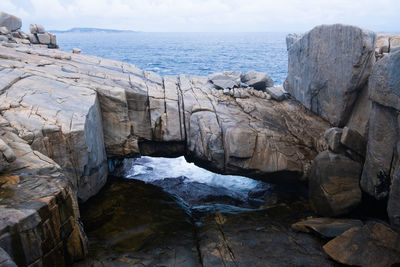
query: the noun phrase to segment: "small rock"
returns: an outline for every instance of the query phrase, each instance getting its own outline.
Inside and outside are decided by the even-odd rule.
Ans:
[[[368,222],[364,227],[354,227],[327,243],[323,248],[326,253],[333,259],[343,264],[355,266],[393,266],[393,264],[400,263],[400,237],[398,233],[385,224],[377,222]]]
[[[31,42],[30,43],[29,39],[22,39],[20,42],[24,44],[30,44]]]
[[[312,207],[317,214],[324,216],[336,216],[346,214],[356,207],[361,202],[361,192],[359,184],[360,176],[362,168],[361,164],[343,155],[333,153],[329,151],[323,151],[316,157],[312,166],[311,173],[309,179],[309,197]]]
[[[310,232],[315,232],[325,238],[332,238],[340,235],[346,231],[353,227],[362,227],[363,225],[362,221],[358,220],[350,219],[344,219],[322,218],[313,218],[298,222],[292,225],[293,230],[309,233]]]
[[[8,41],[8,37],[0,35],[0,42],[7,42]]]
[[[282,86],[275,86],[273,87],[267,87],[266,89],[267,93],[271,96],[271,98],[277,101],[281,101],[285,99],[287,93]]]
[[[341,134],[340,143],[352,150],[365,157],[366,143],[363,137],[357,132],[345,126]]]
[[[29,36],[23,32],[23,31],[19,29],[18,32],[20,36],[20,38],[25,39],[29,39]]]
[[[333,127],[326,130],[324,136],[325,139],[328,144],[330,150],[336,153],[342,153],[344,152],[344,148],[341,144],[340,142],[343,131],[343,129],[337,127]]]
[[[389,36],[386,34],[382,34],[384,35],[378,35],[377,38],[375,47],[376,47],[378,54],[387,53],[389,52]]]
[[[11,36],[15,38],[20,38],[20,36],[18,32],[13,32],[12,31]]]
[[[214,80],[212,81],[214,85],[217,89],[223,89],[225,92],[225,89],[229,89],[228,90],[233,88],[238,87],[236,82],[235,82],[231,80]]]
[[[21,28],[22,24],[22,23],[21,19],[13,15],[3,12],[0,11],[0,27],[2,26],[6,27],[9,31],[15,31]]]
[[[0,246],[0,266],[5,267],[17,267],[17,266],[13,260],[11,258],[6,251],[4,251]]]
[[[72,53],[77,54],[81,54],[82,50],[81,52],[81,49],[77,48],[73,48],[72,51]]]
[[[38,35],[37,33],[37,37],[40,44],[50,44],[50,35],[47,33],[39,33]]]
[[[9,34],[9,31],[7,27],[3,26],[1,27],[0,28],[0,33],[1,35],[5,35]]]
[[[36,35],[37,34],[31,34],[27,35],[29,36],[29,41],[33,44],[39,44],[39,41]]]
[[[55,47],[56,45],[57,47],[56,35],[49,33],[48,33],[50,37],[50,44]]]
[[[43,26],[39,24],[30,24],[29,29],[30,29],[30,33],[33,34],[44,34],[45,32],[45,30]]]
[[[16,156],[13,150],[1,139],[0,140],[0,150],[1,152],[9,163],[14,161],[16,160]]]
[[[219,73],[215,73],[208,76],[208,80],[212,83],[213,83],[216,89],[226,89],[226,88],[230,89],[238,87],[240,87],[241,79],[241,72],[235,71],[226,71]]]
[[[249,87],[246,83],[240,82],[240,87],[243,88],[248,88]]]
[[[398,35],[391,36],[389,41],[390,43],[390,53],[392,53],[400,50],[400,34]]]
[[[241,81],[249,86],[254,88],[256,90],[265,91],[266,87],[271,87],[274,85],[273,81],[269,76],[268,74],[260,72],[254,71],[249,71],[241,77]]]
[[[42,132],[44,136],[48,134],[54,133],[55,132],[59,132],[60,130],[60,128],[56,125],[44,125],[42,129]]]

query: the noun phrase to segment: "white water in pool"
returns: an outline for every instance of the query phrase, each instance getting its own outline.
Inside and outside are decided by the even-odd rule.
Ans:
[[[150,182],[167,178],[173,178],[182,176],[186,176],[185,182],[198,182],[217,187],[223,187],[238,192],[247,194],[248,191],[256,187],[260,182],[246,177],[230,175],[222,175],[214,173],[199,167],[192,163],[188,163],[183,156],[176,158],[160,158],[143,156],[143,157],[136,159],[125,159],[123,169],[125,170],[124,177],[134,179],[141,180],[145,182]]]

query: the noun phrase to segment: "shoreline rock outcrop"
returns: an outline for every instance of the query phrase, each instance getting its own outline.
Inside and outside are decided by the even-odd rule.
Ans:
[[[62,173],[64,182],[60,186],[69,192],[70,197],[62,198],[57,205],[65,206],[71,196],[76,200],[84,201],[97,193],[105,183],[108,173],[107,160],[142,155],[184,155],[197,164],[220,173],[239,174],[276,183],[296,183],[307,178],[313,158],[327,147],[322,135],[329,125],[291,98],[280,102],[267,97],[267,93],[249,88],[235,88],[227,95],[221,90],[217,90],[207,77],[183,75],[162,77],[153,72],[141,71],[131,64],[34,46],[2,44],[0,48],[1,100],[0,110],[2,118],[12,132],[19,136],[26,145],[44,157],[53,159]],[[34,258],[27,253],[17,256],[15,250],[0,241],[0,245],[15,261],[34,262],[68,262],[85,254],[85,239],[82,231],[75,230],[66,236],[62,243],[69,247],[70,239],[81,244],[77,251],[71,250],[71,255],[60,252],[57,258],[46,258],[46,250],[33,250]],[[24,216],[16,217],[16,212],[9,216],[24,228],[27,221]],[[21,194],[20,179],[7,187]],[[0,208],[8,198],[0,192]],[[54,225],[54,235],[62,233],[63,229]],[[43,194],[32,192],[32,199],[41,198]],[[80,214],[74,213],[71,220],[76,222]],[[32,209],[32,214],[38,214],[41,209]],[[10,230],[4,230],[7,237]],[[6,177],[6,171],[0,177]],[[73,229],[78,229],[75,223]]]
[[[399,252],[398,232],[400,228],[399,151],[399,134],[400,53],[397,49],[396,43],[400,35],[392,34],[379,34],[375,44],[375,34],[353,26],[337,25],[323,25],[315,28],[302,36],[292,35],[286,39],[289,53],[289,73],[285,84],[286,90],[311,110],[329,121],[335,128],[328,129],[325,135],[329,150],[320,153],[314,161],[309,182],[310,202],[319,215],[332,216],[343,215],[350,212],[361,202],[361,191],[380,201],[387,202],[387,213],[391,226],[368,221],[364,227],[353,227],[324,246],[325,251],[335,260],[348,265],[387,266],[399,262]],[[350,162],[345,167],[342,162]]]
[[[18,265],[41,264],[45,265],[68,264],[85,256],[87,251],[86,238],[79,221],[78,201],[83,202],[98,193],[107,180],[109,160],[145,155],[158,156],[183,156],[198,165],[219,173],[242,175],[272,183],[293,184],[309,179],[311,200],[317,212],[324,215],[336,216],[348,213],[360,203],[362,191],[376,198],[388,200],[388,214],[393,227],[400,227],[399,156],[399,77],[400,51],[396,51],[396,36],[380,40],[379,48],[375,43],[376,34],[353,26],[339,25],[325,25],[317,27],[305,34],[288,36],[289,72],[284,88],[274,87],[269,78],[259,73],[242,74],[234,71],[219,73],[206,77],[183,75],[162,77],[154,72],[140,70],[131,64],[48,48],[52,45],[52,36],[39,25],[31,25],[31,38],[48,46],[28,45],[21,41],[11,44],[15,32],[7,33],[5,42],[0,42],[0,165],[0,213],[5,215],[0,218],[0,248]],[[346,231],[335,239],[340,240],[364,227]],[[333,243],[340,252],[355,240],[343,244]],[[333,259],[346,263],[333,253],[327,252]],[[203,249],[209,250],[208,244],[203,244]]]

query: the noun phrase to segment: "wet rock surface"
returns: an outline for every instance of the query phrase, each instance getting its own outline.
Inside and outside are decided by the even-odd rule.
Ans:
[[[362,266],[397,266],[400,262],[400,237],[399,233],[395,231],[385,224],[380,222],[371,221],[366,223],[365,226],[353,227],[338,237],[332,240],[323,247],[325,251],[334,259],[337,261],[347,265]]]
[[[84,262],[80,262],[75,266],[96,266],[100,264],[107,266],[131,266],[135,264],[149,266],[161,265],[168,266],[199,266],[200,264],[197,252],[194,226],[189,209],[181,200],[165,192],[158,187],[139,181],[113,178],[100,193],[81,206],[82,219],[89,241],[89,254]]]
[[[247,207],[249,206],[248,199],[245,199],[241,194],[235,193],[235,191],[227,189],[227,188],[208,185],[204,183],[196,182],[184,181],[188,179],[184,177],[168,178],[151,182],[151,184],[158,186],[162,188],[169,193],[174,194],[180,197],[187,203],[192,206],[204,204],[204,205],[216,203],[220,203],[230,205]]]
[[[315,233],[325,238],[331,238],[336,237],[342,234],[351,228],[356,227],[363,227],[363,222],[359,220],[353,219],[346,219],[324,218],[310,218],[312,219],[307,219],[303,221],[298,222],[292,225],[293,230],[309,233]]]
[[[311,213],[306,202],[295,201],[290,204],[279,204],[264,210],[255,210],[220,204],[197,206],[190,209],[181,199],[167,193],[158,187],[138,181],[118,178],[113,178],[99,194],[91,199],[81,207],[82,218],[89,241],[89,256],[82,262],[78,262],[75,266],[95,266],[99,265],[114,266],[267,266],[297,266],[301,265],[312,266],[336,266],[321,249],[322,243],[316,238],[307,234],[297,233],[290,229],[290,224]]]

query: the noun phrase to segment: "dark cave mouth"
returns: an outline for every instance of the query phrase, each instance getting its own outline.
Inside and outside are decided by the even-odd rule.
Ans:
[[[114,177],[137,180],[160,187],[165,191],[180,198],[191,207],[215,205],[228,205],[243,208],[258,209],[265,205],[274,205],[284,202],[291,202],[298,199],[304,200],[307,198],[306,185],[302,186],[284,186],[271,184],[242,176],[232,175],[221,175],[197,166],[195,164],[187,162],[183,156],[172,158],[142,156],[139,158],[126,158],[121,161],[110,175]]]

